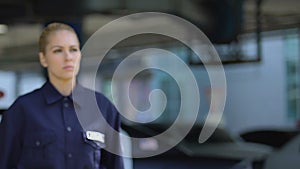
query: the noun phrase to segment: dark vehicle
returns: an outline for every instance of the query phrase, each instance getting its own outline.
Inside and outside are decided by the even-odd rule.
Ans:
[[[248,143],[239,138],[231,136],[225,129],[219,127],[207,141],[201,144],[198,141],[199,136],[203,125],[195,125],[185,138],[181,142],[171,149],[161,154],[152,157],[144,158],[133,158],[133,169],[166,169],[170,168],[177,169],[197,169],[201,168],[206,169],[262,169],[266,159],[273,150],[270,146],[254,143]],[[159,147],[167,143],[162,141],[154,140],[152,136],[156,135],[166,130],[168,126],[159,124],[135,125],[123,125],[122,128],[132,137],[152,139],[149,143],[150,148],[146,149],[144,143],[132,143],[132,154],[134,155],[148,151],[158,151]],[[153,141],[158,145],[153,146]]]
[[[269,155],[265,162],[264,169],[280,169],[284,168],[293,169],[298,169],[300,165],[299,154],[300,156],[300,151],[299,147],[300,143],[300,131],[297,129],[284,129],[264,129],[245,132],[241,136],[245,141],[263,144],[271,146],[274,148],[273,153]]]

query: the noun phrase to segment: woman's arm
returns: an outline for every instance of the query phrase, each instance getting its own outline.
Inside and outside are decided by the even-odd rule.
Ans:
[[[8,169],[17,168],[18,163],[21,152],[21,134],[22,134],[20,130],[22,128],[21,125],[21,118],[22,120],[21,113],[21,107],[16,101],[7,111],[3,113],[2,119],[0,125],[0,169]]]

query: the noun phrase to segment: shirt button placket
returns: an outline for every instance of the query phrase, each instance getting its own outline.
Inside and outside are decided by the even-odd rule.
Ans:
[[[65,147],[66,145],[65,150],[66,154],[65,155],[67,160],[67,168],[71,167],[70,164],[71,164],[69,160],[71,160],[73,157],[72,151],[70,146],[71,142],[70,141],[72,137],[72,121],[71,117],[72,111],[69,99],[66,97],[64,97],[63,100],[63,112],[64,116],[65,132],[65,136],[66,138]]]
[[[64,99],[64,103],[63,104],[65,108],[68,108],[69,107],[68,98],[66,96]]]

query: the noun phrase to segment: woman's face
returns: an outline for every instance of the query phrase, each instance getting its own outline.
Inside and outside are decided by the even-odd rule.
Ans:
[[[68,81],[73,79],[77,74],[79,70],[80,64],[81,54],[77,37],[73,32],[66,30],[59,30],[51,33],[47,38],[48,42],[44,53],[40,51],[40,61],[43,67],[46,67],[48,71],[48,75],[50,80],[61,81]]]

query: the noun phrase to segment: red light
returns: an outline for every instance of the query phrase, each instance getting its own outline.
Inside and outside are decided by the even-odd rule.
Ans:
[[[5,95],[3,91],[0,91],[0,98],[4,97],[4,95]]]

